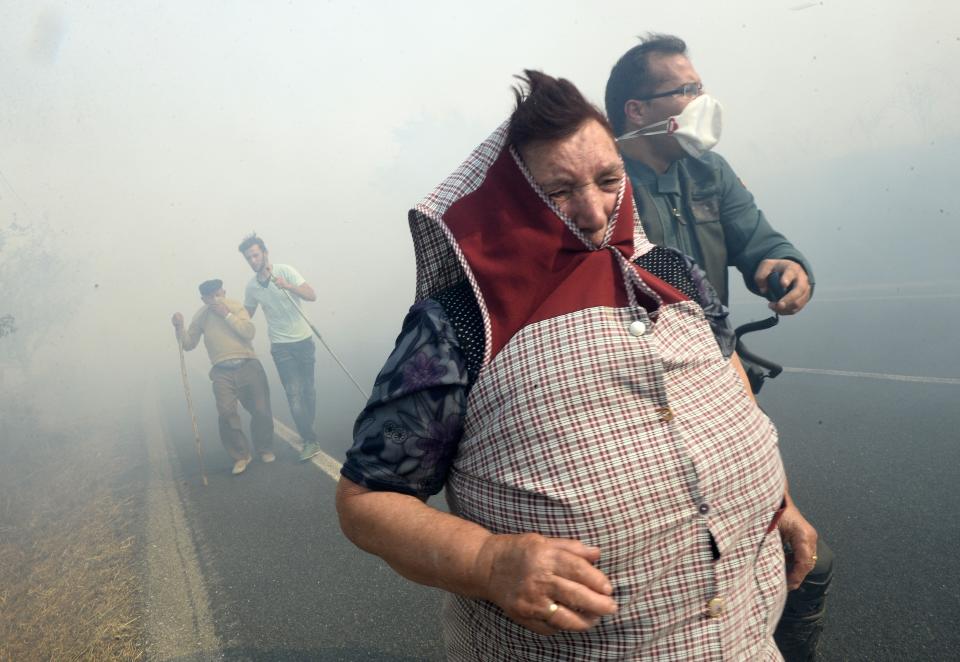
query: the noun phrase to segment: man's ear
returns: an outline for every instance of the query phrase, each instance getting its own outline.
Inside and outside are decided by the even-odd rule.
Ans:
[[[629,121],[638,127],[645,125],[645,113],[647,104],[645,102],[634,99],[625,101],[624,108],[625,119]]]

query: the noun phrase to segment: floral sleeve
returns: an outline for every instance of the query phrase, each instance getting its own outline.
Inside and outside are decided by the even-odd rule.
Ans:
[[[395,347],[377,378],[370,399],[355,423],[353,446],[349,449],[342,473],[346,478],[371,490],[392,491],[423,497],[435,494],[441,490],[461,437],[469,383],[466,361],[455,332],[442,308],[436,301],[428,299],[413,306],[406,317]]]
[[[721,301],[719,296],[707,277],[706,273],[690,257],[683,255],[684,260],[690,270],[690,275],[697,292],[698,301],[713,332],[723,356],[729,358],[735,350],[736,344],[736,338],[731,324],[729,320],[729,310]]]

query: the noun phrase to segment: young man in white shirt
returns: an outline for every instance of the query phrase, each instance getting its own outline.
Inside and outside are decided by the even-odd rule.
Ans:
[[[272,355],[280,377],[296,427],[304,445],[300,458],[301,462],[308,460],[321,451],[314,429],[316,406],[315,375],[315,347],[310,326],[300,312],[300,300],[311,302],[316,300],[316,293],[296,269],[288,265],[271,263],[268,251],[262,239],[254,234],[245,239],[238,247],[255,274],[246,286],[244,306],[252,319],[258,306],[263,308],[267,321]]]

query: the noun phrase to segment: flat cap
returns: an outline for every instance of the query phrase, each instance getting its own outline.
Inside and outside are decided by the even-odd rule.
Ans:
[[[199,291],[202,297],[211,295],[223,287],[223,282],[219,278],[205,281],[199,285]]]

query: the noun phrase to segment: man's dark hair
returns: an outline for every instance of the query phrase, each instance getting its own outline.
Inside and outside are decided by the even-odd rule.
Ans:
[[[617,135],[624,133],[626,120],[624,106],[627,101],[654,93],[659,81],[651,77],[648,66],[650,54],[655,53],[661,55],[686,55],[687,47],[684,41],[678,37],[664,34],[649,33],[640,37],[640,43],[629,50],[619,59],[612,69],[605,89],[605,104],[607,115]]]
[[[568,80],[554,78],[539,71],[524,70],[524,76],[516,76],[522,83],[513,88],[517,104],[511,117],[508,132],[508,139],[515,149],[519,150],[528,143],[539,141],[551,141],[566,138],[574,134],[585,121],[592,119],[597,121],[613,136],[612,130],[601,110],[586,100],[577,88]]]
[[[262,252],[267,252],[267,249],[263,240],[254,233],[244,238],[242,242],[240,243],[238,248],[239,252],[243,253],[251,247],[255,245],[259,246]]]

